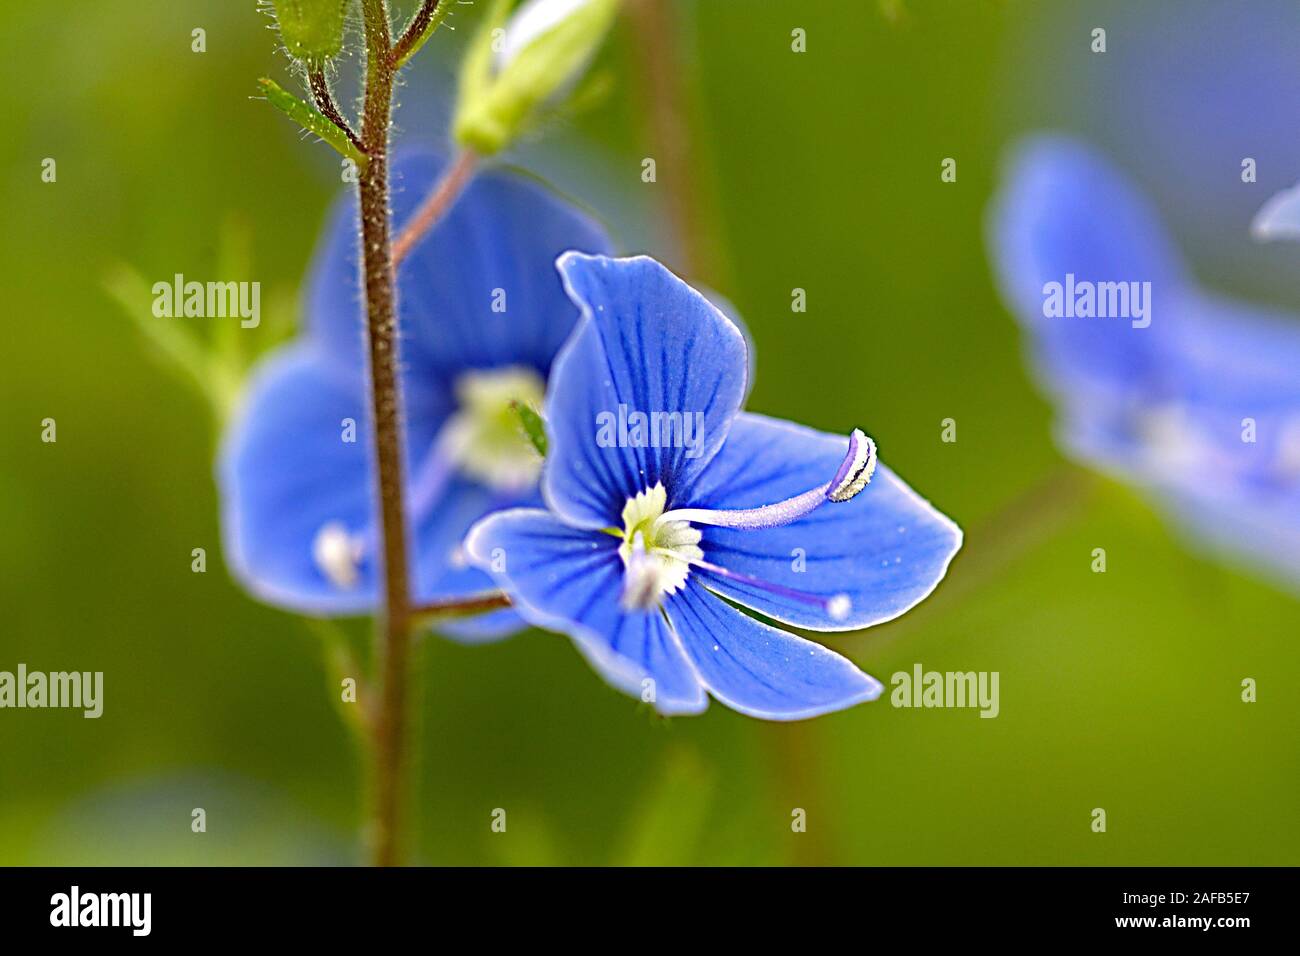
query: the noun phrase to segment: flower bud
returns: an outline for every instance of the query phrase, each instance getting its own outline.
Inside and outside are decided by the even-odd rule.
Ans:
[[[527,0],[510,15],[508,0],[497,0],[480,30],[462,67],[459,97],[453,128],[457,141],[486,156],[507,147],[535,116],[538,108],[563,98],[572,88],[608,32],[618,10],[618,0]]]
[[[274,0],[275,15],[284,44],[291,56],[311,66],[317,66],[337,55],[341,50],[344,23],[349,0]]]

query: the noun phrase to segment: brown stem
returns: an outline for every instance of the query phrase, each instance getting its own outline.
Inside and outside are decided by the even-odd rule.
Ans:
[[[356,149],[365,152],[362,143],[336,105],[323,70],[319,67],[315,67],[310,70],[308,75],[310,88],[317,106],[321,113],[343,132]]]
[[[407,224],[403,227],[393,245],[392,258],[394,270],[447,211],[472,177],[479,157],[471,150],[463,149]]]
[[[373,862],[382,867],[399,863],[399,830],[402,780],[404,776],[409,654],[412,628],[403,488],[402,406],[398,373],[398,317],[395,286],[389,255],[391,225],[389,204],[388,149],[394,76],[390,61],[391,45],[386,0],[362,0],[367,49],[362,139],[369,162],[359,182],[363,268],[375,454],[378,473],[385,601],[377,622],[379,697],[373,723]]]
[[[393,48],[389,60],[391,66],[396,67],[401,65],[421,39],[425,31],[429,26],[439,5],[439,0],[423,0],[421,7],[416,13]]]
[[[412,616],[426,622],[430,619],[440,619],[467,616],[509,607],[511,603],[509,597],[502,592],[487,592],[478,595],[431,602],[412,607]]]

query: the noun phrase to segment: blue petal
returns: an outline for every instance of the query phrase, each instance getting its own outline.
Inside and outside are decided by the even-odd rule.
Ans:
[[[654,679],[656,709],[665,714],[702,712],[708,703],[697,677],[661,613],[626,612],[619,606],[623,569],[616,538],[602,533],[569,527],[542,509],[513,509],[495,513],[476,525],[465,542],[472,562],[488,571],[511,596],[518,613],[534,625],[568,634],[607,681],[627,693],[641,697],[645,678]]]
[[[1222,489],[1187,482],[1179,486],[1160,489],[1160,505],[1188,534],[1193,548],[1234,559],[1261,572],[1278,584],[1300,595],[1300,486],[1256,492],[1246,497],[1227,493]]]
[[[880,683],[862,672],[846,658],[822,646],[763,623],[734,608],[696,584],[690,582],[684,590],[672,596],[665,605],[677,635],[710,693],[726,706],[753,717],[777,720],[792,720],[816,716],[877,698],[883,689]]]
[[[1062,429],[1062,441],[1074,456],[1145,491],[1195,549],[1248,564],[1295,590],[1300,590],[1300,481],[1293,472],[1287,481],[1268,480],[1265,470],[1243,471],[1231,465],[1251,467],[1250,457],[1276,464],[1280,447],[1264,445],[1263,430],[1258,445],[1240,442],[1240,422],[1221,421],[1206,427],[1201,439],[1212,443],[1214,456],[1185,469],[1157,467],[1151,446],[1133,428],[1133,422],[1089,416],[1069,421]],[[1182,411],[1200,424],[1206,424],[1201,412],[1186,409]]]
[[[776,585],[828,599],[843,594],[852,603],[846,618],[831,618],[823,604],[814,604],[705,571],[692,571],[711,588],[782,623],[819,630],[847,630],[870,626],[899,616],[927,596],[937,585],[962,542],[961,529],[921,498],[882,464],[865,490],[848,502],[826,503],[802,519],[782,527],[758,530],[703,527],[702,549],[708,562]],[[847,437],[824,434],[795,424],[744,412],[735,419],[727,443],[702,477],[690,506],[721,509],[751,508],[780,501],[829,481],[847,454]]]
[[[1038,369],[1048,389],[1077,397],[1086,390],[1128,394],[1146,390],[1155,364],[1155,344],[1172,318],[1168,307],[1187,281],[1179,259],[1151,205],[1117,169],[1090,148],[1065,137],[1041,136],[1028,141],[1015,152],[991,215],[990,246],[1003,296],[1022,323],[1034,333]],[[1044,317],[1046,284],[1065,283],[1070,273],[1079,282],[1151,282],[1150,328],[1136,328],[1123,318]]]
[[[1260,209],[1251,223],[1251,233],[1255,238],[1266,241],[1300,239],[1300,184],[1274,194]]]
[[[743,317],[730,299],[715,290],[698,284],[692,287],[702,295],[738,329],[744,339],[746,362],[745,392],[740,404],[743,407],[753,389],[756,382],[757,364],[756,346],[750,330]]]
[[[416,556],[416,597],[421,602],[463,597],[493,589],[496,585],[490,576],[469,564],[463,545],[464,538],[475,522],[494,511],[521,505],[539,505],[541,500],[536,491],[526,495],[506,494],[494,490],[455,474],[424,515],[416,516],[415,544]],[[502,637],[522,629],[526,625],[513,610],[505,609],[485,614],[439,622],[435,625],[438,633],[460,640],[475,643]]]
[[[1069,412],[1061,429],[1061,440],[1074,456],[1149,491],[1157,504],[1206,549],[1243,558],[1295,584],[1300,583],[1300,381],[1300,325],[1293,316],[1278,315],[1241,303],[1192,291],[1178,302],[1178,325],[1165,353],[1162,375],[1167,387],[1161,403],[1132,408],[1080,405]],[[1254,441],[1242,440],[1248,418],[1252,424]]]
[[[1240,407],[1242,412],[1282,406],[1300,410],[1300,320],[1293,314],[1276,313],[1231,299],[1194,291],[1177,300],[1177,322],[1168,350],[1168,375],[1174,395],[1185,400],[1220,402]]]
[[[553,358],[577,321],[578,313],[554,271],[555,258],[567,250],[609,251],[609,240],[594,221],[535,182],[513,174],[489,171],[478,174],[444,217],[399,266],[398,285],[404,364],[415,373],[407,376],[418,387],[452,388],[456,377],[468,369],[523,365],[546,375]],[[355,198],[343,201],[333,215],[316,261],[310,286],[310,332],[331,356],[356,369],[363,363],[362,309],[357,264],[357,215]],[[437,180],[443,163],[428,154],[408,154],[393,164],[393,218],[395,233],[407,222]]]
[[[615,259],[568,254],[557,263],[571,298],[582,307],[583,320],[556,361],[545,405],[551,446],[541,484],[549,507],[571,523],[593,528],[617,524],[625,502],[640,491],[661,482],[667,491],[669,508],[681,502],[695,479],[721,446],[746,392],[745,340],[739,329],[699,294],[650,257]],[[600,431],[606,416],[618,417],[622,406],[630,414],[678,413],[702,424],[688,448],[681,440],[669,447],[628,447],[616,425],[613,446],[604,448]]]
[[[280,351],[261,365],[253,378],[240,411],[224,440],[217,466],[224,510],[223,528],[227,563],[249,591],[272,603],[307,613],[360,613],[373,606],[376,596],[373,562],[362,563],[356,587],[341,590],[321,573],[311,555],[316,533],[328,522],[339,522],[354,534],[370,527],[374,508],[368,476],[371,458],[368,419],[362,395],[353,377],[342,374],[312,347],[300,344]],[[342,441],[345,418],[356,422],[356,442]]]
[[[368,413],[356,379],[324,359],[314,347],[299,343],[274,354],[256,371],[240,412],[224,440],[218,467],[224,511],[225,554],[233,572],[250,591],[270,603],[308,614],[356,614],[372,612],[378,601],[373,544],[375,540],[371,442]],[[456,476],[423,515],[413,517],[415,599],[421,602],[484,591],[494,586],[492,580],[457,556],[458,545],[473,522],[498,505],[515,503]],[[323,576],[311,552],[317,532],[329,522],[339,522],[351,533],[368,539],[371,551],[359,562],[356,586],[343,589]],[[438,630],[463,639],[482,640],[519,630],[523,622],[510,610],[441,625]],[[409,420],[408,450],[434,446],[432,434],[446,415],[427,408]],[[356,421],[356,442],[342,441],[344,419]]]

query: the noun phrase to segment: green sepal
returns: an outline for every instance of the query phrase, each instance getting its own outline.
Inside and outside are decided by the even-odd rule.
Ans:
[[[286,49],[293,58],[315,68],[338,55],[342,48],[343,31],[349,0],[274,0],[274,14]]]
[[[524,402],[512,401],[510,406],[519,419],[525,435],[541,457],[546,458],[548,445],[543,419],[533,408]]]

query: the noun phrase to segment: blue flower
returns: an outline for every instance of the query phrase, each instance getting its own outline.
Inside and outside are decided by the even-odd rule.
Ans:
[[[1300,183],[1287,189],[1277,192],[1261,207],[1251,223],[1251,234],[1257,239],[1263,241],[1284,240],[1294,240],[1300,237]]]
[[[398,280],[402,351],[409,534],[413,553],[413,596],[420,602],[461,595],[491,588],[490,578],[466,564],[459,545],[471,523],[495,508],[536,502],[540,459],[523,438],[507,404],[513,399],[540,401],[553,359],[579,317],[552,269],[555,257],[568,249],[607,250],[606,236],[589,218],[522,177],[484,172],[472,183],[444,219],[401,264]],[[316,258],[307,294],[308,325],[303,337],[268,358],[255,373],[240,411],[223,440],[218,465],[226,555],[235,575],[259,598],[292,610],[317,615],[365,613],[377,606],[376,499],[357,259],[357,212],[355,198],[335,210]],[[438,176],[440,163],[427,155],[411,155],[394,164],[394,222],[405,222]],[[513,612],[504,611],[452,623],[446,630],[464,638],[496,637],[523,625]]]
[[[1194,280],[1146,197],[1102,156],[1072,139],[1045,136],[1028,141],[1016,152],[991,216],[991,249],[1005,299],[1030,334],[1034,370],[1059,407],[1059,440],[1070,455],[1146,489],[1199,541],[1273,570],[1289,580],[1300,582],[1300,325],[1293,318],[1210,293]],[[1090,289],[1094,307],[1060,311],[1051,304],[1058,290],[1073,289],[1075,306]]]
[[[780,624],[825,632],[864,628],[900,616],[934,589],[961,543],[961,531],[876,460],[874,443],[858,430],[847,440],[741,410],[748,379],[746,340],[735,324],[692,289],[650,258],[614,259],[570,253],[557,262],[568,293],[582,309],[581,321],[555,363],[545,404],[549,449],[541,481],[546,507],[500,511],[474,526],[465,550],[509,592],[521,616],[539,626],[566,633],[610,684],[650,702],[665,714],[701,712],[710,695],[744,714],[771,719],[798,719],[877,698],[882,686],[840,655],[738,610],[740,604]]]

